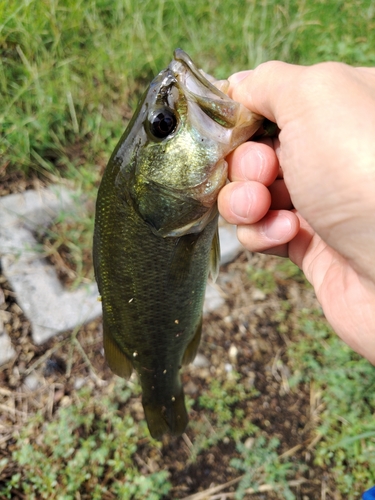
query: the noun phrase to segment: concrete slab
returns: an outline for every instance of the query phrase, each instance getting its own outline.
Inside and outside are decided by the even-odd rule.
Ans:
[[[57,215],[65,211],[74,209],[77,197],[71,192],[61,187],[54,187],[48,189],[37,191],[30,190],[20,194],[15,194],[0,198],[0,251],[2,272],[5,275],[16,295],[18,303],[31,324],[33,341],[37,344],[41,344],[57,334],[74,328],[78,325],[88,322],[101,314],[101,304],[97,301],[98,293],[96,284],[82,287],[74,291],[66,291],[60,282],[54,269],[43,257],[38,249],[38,245],[34,235],[38,228],[49,225]]]

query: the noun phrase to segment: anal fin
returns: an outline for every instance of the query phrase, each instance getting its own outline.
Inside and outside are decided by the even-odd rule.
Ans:
[[[133,367],[131,362],[126,356],[120,349],[118,345],[113,338],[103,326],[103,342],[106,360],[111,370],[117,375],[123,378],[128,379],[132,373]]]
[[[202,318],[201,318],[193,338],[187,346],[183,356],[182,363],[184,365],[186,365],[192,362],[196,356],[200,341],[201,337],[202,327]]]

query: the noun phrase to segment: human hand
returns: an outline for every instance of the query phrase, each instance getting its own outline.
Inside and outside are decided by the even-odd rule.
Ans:
[[[327,318],[337,333],[355,350],[375,363],[375,221],[375,70],[368,68],[354,68],[338,63],[326,63],[310,67],[295,66],[277,62],[268,62],[249,72],[243,72],[232,76],[229,92],[232,98],[276,123],[280,129],[279,138],[246,143],[237,148],[228,158],[230,183],[221,190],[218,201],[221,214],[230,222],[238,225],[238,238],[249,250],[287,256],[301,268],[313,286]]]

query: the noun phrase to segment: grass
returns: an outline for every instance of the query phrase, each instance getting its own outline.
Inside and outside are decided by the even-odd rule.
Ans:
[[[237,70],[253,66],[268,59],[277,58],[292,62],[310,63],[323,59],[334,58],[353,63],[374,64],[374,19],[372,2],[311,2],[291,0],[280,5],[276,0],[240,2],[169,0],[136,2],[128,0],[65,0],[5,2],[0,1],[0,92],[0,124],[2,131],[1,153],[4,165],[66,177],[84,185],[97,182],[100,169],[117,141],[144,85],[157,72],[168,64],[174,48],[181,46],[206,70],[222,78]]]
[[[132,0],[0,0],[0,175],[6,175],[20,169],[26,177],[36,174],[48,182],[69,182],[93,205],[103,168],[134,109],[141,93],[154,74],[167,65],[176,46],[185,49],[199,65],[219,78],[270,59],[306,64],[332,59],[358,65],[375,65],[375,9],[373,1],[291,0],[281,3],[275,0],[250,1]],[[163,499],[171,494],[171,478],[158,456],[159,445],[148,437],[144,423],[135,419],[125,403],[130,404],[133,394],[126,383],[117,381],[111,394],[98,402],[90,390],[77,391],[73,404],[59,410],[51,421],[46,421],[37,413],[14,438],[12,454],[0,461],[0,474],[14,467],[0,487],[0,498],[13,498],[16,491],[30,498],[73,499],[82,490],[90,498]],[[358,499],[363,490],[375,484],[375,369],[343,345],[330,330],[318,310],[294,306],[285,296],[285,289],[297,283],[302,288],[308,288],[300,271],[291,264],[283,262],[274,267],[250,266],[247,279],[268,298],[276,297],[280,306],[269,317],[279,335],[291,339],[283,360],[289,367],[288,385],[293,394],[306,390],[311,393],[314,428],[314,467],[327,472],[336,483],[337,493],[347,500]],[[240,499],[248,488],[256,489],[262,484],[278,486],[286,499],[296,498],[289,481],[307,469],[304,460],[283,454],[280,438],[268,434],[264,427],[252,420],[248,411],[263,396],[253,387],[247,387],[244,375],[233,371],[230,377],[213,378],[197,401],[190,401],[190,406],[204,413],[205,419],[192,423],[193,441],[189,461],[194,464],[213,450],[231,448],[231,474],[244,474],[237,485],[236,497]],[[66,250],[74,284],[90,273],[88,262],[93,220],[92,210],[78,220],[64,214],[46,233],[48,248],[44,252],[56,257]],[[145,471],[134,459],[140,452],[154,456],[155,467]]]
[[[219,78],[224,78],[236,70],[252,67],[266,60],[276,58],[291,62],[307,64],[332,58],[355,64],[375,64],[375,25],[372,1],[348,2],[290,0],[281,4],[275,0],[240,2],[169,0],[135,2],[130,0],[23,0],[10,2],[0,0],[0,173],[17,169],[29,174],[35,172],[48,181],[58,182],[61,177],[72,182],[76,189],[83,190],[93,201],[104,166],[127,123],[145,86],[155,74],[168,64],[175,47],[183,47],[199,65]],[[86,246],[86,237],[71,240],[70,246]],[[92,228],[89,223],[84,230],[90,232]],[[51,235],[53,240],[59,239],[59,235]]]
[[[77,0],[22,0],[13,3],[0,0],[0,172],[19,168],[28,175],[34,172],[49,182],[58,182],[61,177],[72,182],[76,189],[81,190],[94,200],[97,188],[104,166],[121,135],[141,93],[152,77],[169,63],[175,48],[181,46],[206,70],[221,78],[238,69],[251,66],[271,57],[287,58],[291,46],[295,45],[299,35],[303,33],[306,7],[295,2],[281,8],[277,1],[267,1],[260,7],[254,2],[247,3],[213,1],[209,3],[184,0],[164,0],[139,2],[118,0],[89,0],[84,2]],[[71,240],[70,245],[76,248],[86,245],[86,237]],[[60,235],[51,235],[52,247]],[[88,224],[85,231],[90,232],[93,228]]]

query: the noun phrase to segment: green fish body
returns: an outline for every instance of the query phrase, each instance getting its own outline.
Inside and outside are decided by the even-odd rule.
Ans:
[[[206,79],[182,50],[177,49],[168,68],[159,73],[151,83],[111,157],[102,179],[97,198],[93,253],[95,272],[103,307],[103,330],[105,357],[113,372],[127,379],[134,368],[138,374],[142,388],[142,402],[151,436],[158,439],[165,433],[179,435],[184,432],[188,421],[179,369],[194,359],[200,341],[203,303],[208,274],[217,275],[219,259],[219,243],[217,231],[217,193],[227,180],[227,165],[223,157],[251,136],[261,125],[261,119],[230,98]]]

